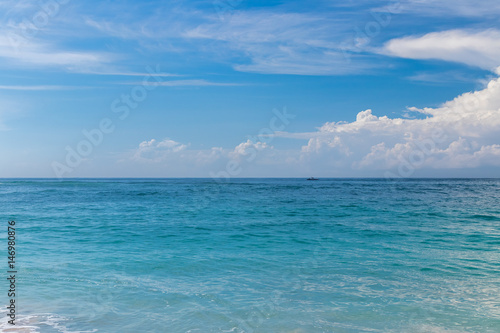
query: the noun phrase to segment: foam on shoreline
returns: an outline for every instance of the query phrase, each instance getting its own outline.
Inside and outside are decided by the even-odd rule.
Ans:
[[[11,332],[22,333],[39,333],[45,331],[48,327],[52,332],[69,333],[87,333],[98,332],[97,328],[91,331],[71,331],[63,324],[68,321],[68,318],[59,315],[51,314],[40,314],[20,315],[16,316],[15,326],[8,323],[7,311],[4,306],[0,311],[1,320],[0,321],[0,333],[7,333]]]

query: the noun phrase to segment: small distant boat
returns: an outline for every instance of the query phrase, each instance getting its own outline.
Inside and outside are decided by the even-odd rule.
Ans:
[[[307,178],[307,180],[320,180],[318,178],[310,177],[311,178]]]

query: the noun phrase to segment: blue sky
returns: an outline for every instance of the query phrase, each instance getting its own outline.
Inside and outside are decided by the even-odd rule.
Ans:
[[[233,0],[199,1],[100,1],[44,0],[36,1],[3,1],[0,5],[1,14],[0,55],[0,177],[295,177],[314,176],[325,177],[498,177],[500,162],[500,83],[498,79],[500,64],[500,2],[494,1],[405,0],[401,1],[255,1]]]

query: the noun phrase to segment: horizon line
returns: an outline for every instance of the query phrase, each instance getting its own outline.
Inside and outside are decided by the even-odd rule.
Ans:
[[[304,179],[306,180],[310,177],[231,177],[227,178],[221,177],[213,178],[215,177],[70,177],[66,178],[48,177],[0,177],[0,179],[25,179],[30,180],[34,179],[41,180],[58,180],[62,181],[69,180],[101,179],[201,179],[224,180],[247,179]],[[430,179],[493,179],[498,180],[500,177],[402,177],[400,178],[392,177],[325,177],[314,177],[318,180],[327,179],[353,179],[396,180],[407,180]]]

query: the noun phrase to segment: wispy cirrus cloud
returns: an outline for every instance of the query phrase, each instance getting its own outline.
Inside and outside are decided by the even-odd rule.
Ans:
[[[396,23],[400,32],[424,16],[490,17],[500,13],[500,3],[492,0],[475,3],[465,0],[422,0],[388,1],[385,7],[380,5],[380,1],[364,0],[358,2],[340,3],[334,2],[332,6],[309,6],[299,11],[285,5],[254,8],[243,6],[231,7],[224,20],[220,19],[215,8],[200,6],[197,2],[188,4],[175,2],[151,9],[153,5],[130,2],[101,4],[99,11],[84,5],[67,6],[69,17],[58,17],[50,32],[66,41],[75,37],[56,32],[67,30],[81,32],[80,36],[106,38],[128,43],[137,43],[138,47],[127,45],[127,51],[115,49],[116,53],[105,50],[105,45],[96,45],[95,50],[72,50],[55,43],[47,43],[40,39],[30,39],[17,56],[4,48],[0,40],[0,56],[9,61],[37,66],[59,66],[66,70],[77,72],[90,72],[97,67],[103,71],[110,72],[109,65],[116,65],[120,57],[134,57],[148,52],[178,54],[190,53],[196,63],[210,53],[210,61],[228,64],[237,71],[268,74],[337,75],[368,72],[373,69],[383,66],[379,52],[374,51],[373,45],[363,45],[357,48],[346,57],[344,45],[356,45],[356,40],[367,24],[378,24],[382,32],[377,34],[376,43],[382,42],[384,33],[391,30],[394,19],[392,14],[405,14],[405,21]],[[382,53],[408,58],[413,57],[407,53],[420,51],[403,44],[404,37],[385,45],[392,49]],[[32,15],[37,7],[31,2],[21,2],[7,16],[19,17]],[[392,13],[388,25],[381,26],[375,17],[368,16],[369,13],[388,11]],[[481,50],[479,54],[484,59],[475,61],[487,66],[491,55]],[[469,33],[471,39],[478,38],[486,41],[496,37]],[[465,55],[461,58],[446,56],[446,60],[464,62]],[[121,19],[108,13],[119,11],[125,13]],[[409,36],[410,40],[419,43],[418,37]],[[6,24],[7,28],[11,30],[17,26]],[[428,56],[442,58],[440,53]],[[3,35],[8,36],[10,32],[4,29]],[[467,43],[463,36],[455,36]],[[428,59],[420,55],[414,59]],[[141,15],[132,15],[135,10]],[[473,49],[478,45],[468,45]]]
[[[390,40],[384,46],[381,52],[388,55],[404,58],[413,59],[434,59],[455,62],[494,71],[500,66],[500,30],[492,29],[483,31],[453,30],[429,33],[422,36],[409,36]]]
[[[80,29],[81,25],[77,15],[70,10],[78,8],[78,5],[65,1],[47,1],[43,2],[29,1],[4,1],[1,6],[6,7],[0,19],[0,57],[5,68],[14,65],[29,69],[59,69],[72,72],[83,72],[104,67],[117,60],[118,56],[110,52],[97,48],[90,48],[86,45],[81,47],[75,47],[75,42],[85,40],[84,31]]]
[[[58,90],[67,90],[82,89],[86,89],[89,87],[77,86],[71,86],[51,85],[0,85],[0,90],[6,90],[27,91],[37,91]]]
[[[104,65],[112,62],[115,58],[112,54],[105,52],[79,51],[62,49],[52,44],[27,39],[17,40],[13,40],[10,34],[4,32],[0,37],[0,58],[4,58],[4,64],[19,64],[28,65],[32,67],[45,68],[59,67],[69,71],[80,72],[98,68]]]
[[[165,73],[143,72],[137,72],[121,71],[123,72],[117,71],[108,72],[106,71],[88,71],[84,73],[87,74],[92,75],[113,76],[119,76],[142,77],[146,76],[153,77],[177,77],[182,76],[182,75],[170,73]]]
[[[407,77],[407,79],[416,82],[420,82],[433,84],[440,85],[447,85],[459,82],[468,83],[478,81],[478,78],[471,75],[467,75],[459,71],[432,72],[427,71],[425,72],[418,72],[414,74]]]
[[[352,54],[347,58],[345,52],[345,44],[352,39],[353,27],[344,17],[334,12],[329,13],[313,12],[291,12],[279,7],[263,9],[231,10],[226,19],[221,20],[215,11],[204,11],[193,9],[188,15],[185,9],[174,8],[178,16],[165,13],[170,19],[153,15],[147,20],[139,20],[128,22],[86,18],[86,25],[106,35],[126,40],[134,40],[147,49],[158,52],[179,53],[189,52],[192,54],[207,55],[212,61],[229,63],[236,71],[269,74],[330,75],[356,73],[375,67],[374,63],[365,59],[367,55]]]
[[[408,0],[404,1],[401,1],[399,7],[401,12],[410,13],[414,15],[439,16],[439,17],[448,16],[475,17],[493,17],[500,14],[500,3],[495,0],[474,1],[466,0]]]
[[[186,79],[182,80],[162,80],[158,82],[123,82],[120,84],[129,85],[140,85],[158,87],[211,87],[209,86],[216,87],[230,87],[241,86],[245,85],[240,83],[222,82],[216,82],[203,79]]]
[[[202,79],[189,79],[185,80],[173,80],[158,82],[151,82],[146,84],[149,85],[156,86],[171,87],[194,86],[202,87],[211,86],[239,86],[242,84],[234,83],[215,82]]]
[[[248,57],[248,61],[236,63],[232,66],[238,71],[275,74],[328,75],[358,72],[371,66],[360,57],[354,63],[348,60],[342,50],[342,42],[347,37],[345,33],[349,27],[341,19],[324,16],[317,14],[292,13],[265,11],[238,11],[232,14],[231,19],[222,23],[217,21],[209,23],[201,24],[184,32],[183,37],[192,39],[217,41],[223,47]]]
[[[440,15],[457,16],[476,16],[500,12],[500,5],[493,1],[473,5],[468,1],[427,0],[389,1],[386,6],[381,6],[379,1],[364,1],[346,4],[333,4],[333,8],[325,7],[323,11],[312,7],[306,11],[292,11],[284,5],[266,8],[231,8],[222,21],[215,11],[191,8],[191,12],[179,5],[170,5],[171,12],[163,10],[151,14],[147,19],[143,17],[132,22],[128,21],[87,17],[84,21],[88,26],[104,34],[125,40],[134,40],[143,47],[158,52],[208,54],[211,60],[228,64],[237,71],[266,74],[335,75],[366,73],[383,66],[385,61],[381,54],[416,59],[436,58],[470,64],[475,52],[481,57],[474,62],[481,64],[481,68],[491,65],[495,50],[486,50],[481,46],[497,39],[493,31],[476,33],[465,31],[461,34],[436,36],[411,36],[392,40],[385,45],[384,52],[379,52],[375,45],[384,41],[383,35],[393,29],[394,15],[405,14],[405,21],[396,23],[401,31],[424,16]],[[456,50],[450,44],[449,37],[461,45],[460,55],[451,56]],[[433,37],[439,48],[424,44],[423,38],[430,44]],[[367,25],[376,30],[366,32]],[[475,39],[481,39],[477,44],[471,42]],[[449,43],[439,43],[445,39]],[[377,14],[371,16],[366,13]]]

